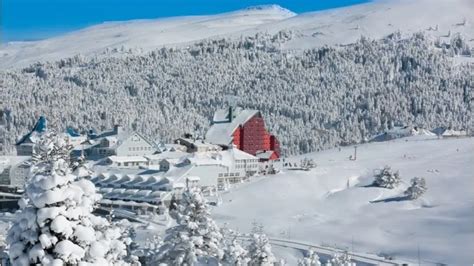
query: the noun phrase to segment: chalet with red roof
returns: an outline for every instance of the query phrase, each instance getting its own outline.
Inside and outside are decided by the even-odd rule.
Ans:
[[[277,138],[266,130],[264,121],[261,112],[257,110],[253,110],[229,107],[228,109],[218,110],[214,115],[211,126],[206,134],[205,138],[207,142],[225,147],[229,147],[233,146],[245,152],[258,157],[262,160],[277,160],[280,156],[280,146]],[[257,156],[263,154],[266,156]]]

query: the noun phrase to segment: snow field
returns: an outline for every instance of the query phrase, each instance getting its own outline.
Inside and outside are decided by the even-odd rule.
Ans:
[[[474,228],[472,227],[474,198],[474,142],[472,138],[438,140],[433,138],[412,137],[388,142],[359,145],[356,162],[348,160],[349,155],[353,153],[353,146],[305,155],[315,159],[318,167],[308,172],[300,172],[292,171],[281,173],[273,177],[265,178],[222,195],[224,203],[213,210],[214,218],[221,223],[228,223],[230,228],[237,228],[242,232],[249,232],[253,220],[263,224],[266,232],[270,237],[286,238],[305,241],[317,244],[349,249],[353,246],[355,251],[377,254],[384,254],[416,261],[419,246],[422,260],[427,263],[445,263],[455,265],[467,265],[474,260],[472,253],[474,246]],[[403,183],[393,190],[367,186],[373,181],[373,170],[384,166],[389,165],[395,170],[399,170]],[[426,178],[428,190],[419,200],[392,201],[403,194],[411,179],[416,176]],[[370,201],[386,200],[376,203]]]

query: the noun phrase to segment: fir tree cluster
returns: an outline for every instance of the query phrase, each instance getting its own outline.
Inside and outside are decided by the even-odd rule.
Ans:
[[[234,39],[222,39],[206,40],[183,48],[164,48],[144,54],[131,53],[123,56],[100,55],[91,57],[77,56],[54,62],[42,62],[19,70],[0,71],[0,136],[5,136],[4,146],[12,147],[16,138],[33,125],[38,114],[45,115],[49,121],[63,128],[71,126],[81,130],[105,130],[117,123],[140,132],[154,140],[170,141],[186,132],[204,134],[216,109],[227,106],[226,95],[238,96],[237,104],[243,107],[261,110],[268,129],[279,137],[285,155],[303,153],[363,141],[396,125],[410,125],[430,129],[438,127],[472,130],[472,90],[474,79],[472,63],[456,63],[453,57],[470,56],[470,48],[462,37],[456,35],[450,43],[445,44],[419,33],[404,39],[399,32],[379,40],[363,38],[351,45],[298,50],[283,50],[278,48],[290,35],[281,33],[276,35],[262,34]]]

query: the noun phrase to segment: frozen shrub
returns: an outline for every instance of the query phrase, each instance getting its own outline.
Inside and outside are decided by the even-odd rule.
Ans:
[[[394,172],[389,166],[386,166],[378,172],[375,176],[374,185],[385,188],[392,189],[398,186],[401,181],[398,171]]]
[[[310,249],[307,253],[304,258],[299,260],[298,262],[298,266],[321,266],[321,261],[320,263],[319,257],[314,250]]]
[[[411,184],[404,193],[405,195],[411,199],[416,199],[423,195],[426,191],[427,190],[426,183],[425,179],[421,177],[413,177],[415,178],[411,179]]]
[[[338,253],[334,254],[332,258],[326,263],[326,266],[354,266],[357,264],[353,262],[352,261],[351,256],[347,253],[349,252],[345,252],[343,253]]]

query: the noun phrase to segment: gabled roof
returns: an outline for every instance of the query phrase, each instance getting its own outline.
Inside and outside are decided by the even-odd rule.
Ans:
[[[120,139],[119,137],[119,144],[117,145],[120,145],[126,140],[132,136],[135,135],[139,136],[141,138],[151,146],[151,147],[156,148],[156,144],[145,137],[141,134],[135,131],[131,131],[133,132],[127,133],[129,134],[123,137],[125,138]]]
[[[24,135],[15,145],[20,145],[26,143],[34,143],[39,134],[44,133],[47,129],[47,122],[45,117],[41,115],[31,131]]]
[[[111,148],[116,148],[120,146],[124,142],[130,138],[131,136],[136,135],[143,139],[146,142],[151,146],[155,148],[156,144],[149,140],[141,134],[135,131],[130,131],[132,132],[122,130],[118,133],[115,128],[110,131],[107,131],[103,132],[95,137],[94,139],[98,144],[103,138],[107,139],[113,143],[116,139],[116,144],[110,147]]]
[[[66,130],[66,134],[67,132],[68,136],[73,137],[78,137],[82,135],[74,128],[72,127],[67,127]]]
[[[206,134],[205,140],[210,143],[220,145],[230,145],[232,142],[232,135],[237,128],[241,125],[245,124],[249,120],[256,115],[259,114],[259,110],[254,110],[246,109],[244,110],[239,108],[234,111],[234,117],[230,123],[228,119],[228,115],[224,117],[224,112],[228,112],[228,110],[218,110],[214,116],[213,123],[212,125]]]

